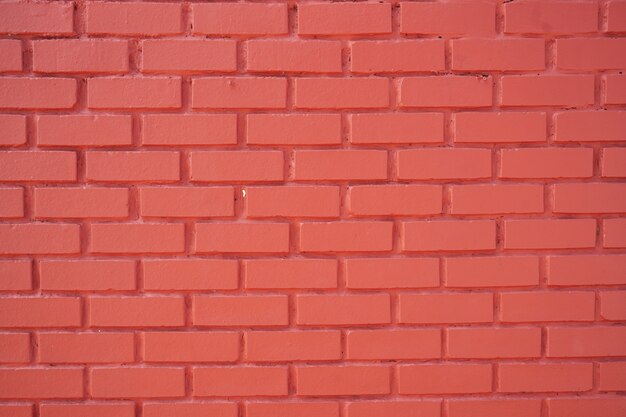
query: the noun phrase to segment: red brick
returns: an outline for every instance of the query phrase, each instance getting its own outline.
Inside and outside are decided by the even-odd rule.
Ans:
[[[33,71],[37,73],[123,73],[129,71],[129,47],[128,42],[115,40],[72,39],[64,40],[39,40],[33,42]]]
[[[626,320],[626,291],[604,291],[600,293],[600,316],[606,320],[612,320],[619,321]]]
[[[302,36],[311,35],[341,35],[384,34],[392,33],[391,5],[383,3],[305,3],[298,5],[298,34]]]
[[[239,417],[238,406],[236,403],[215,402],[164,402],[154,403],[144,402],[143,407],[143,417],[162,417],[166,416],[171,417]]]
[[[348,326],[363,325],[386,324],[390,323],[391,312],[390,303],[390,298],[388,294],[346,295],[312,295],[298,294],[296,298],[296,320],[299,325],[305,325]]]
[[[91,238],[89,251],[93,253],[115,253],[119,254],[140,253],[183,253],[185,243],[184,224],[178,223],[97,223],[90,226]]]
[[[135,417],[135,407],[133,403],[125,402],[111,402],[109,403],[42,403],[39,407],[41,417],[81,417],[87,415],[91,417]]]
[[[502,92],[501,101],[503,106],[564,106],[569,108],[576,107],[583,107],[593,104],[595,100],[594,81],[593,75],[512,75],[502,77]]]
[[[451,185],[451,204],[450,213],[455,214],[482,215],[480,214],[509,214],[540,213],[544,212],[544,191],[542,186],[529,184],[505,184],[471,185]]]
[[[554,203],[553,211],[556,213],[621,213],[626,212],[626,184],[614,183],[570,183],[566,184],[555,184],[553,193]]]
[[[483,36],[494,35],[496,28],[496,15],[495,4],[488,2],[453,2],[447,3],[425,2],[414,3],[406,2],[401,3],[400,32],[404,34],[445,35],[462,35]]]
[[[19,182],[39,181],[48,182],[68,182],[76,180],[77,174],[77,160],[75,152],[53,151],[0,151],[0,180],[4,181]]]
[[[504,249],[566,249],[591,248],[595,246],[596,238],[596,219],[534,219],[532,220],[505,220],[504,225]]]
[[[237,144],[237,115],[215,114],[154,114],[152,115],[143,115],[142,144],[147,145],[182,146],[198,146],[233,145]]]
[[[37,346],[38,356],[38,361],[42,363],[117,363],[128,363],[134,361],[134,336],[130,333],[39,333]]]
[[[547,399],[547,403],[550,417],[584,417],[598,413],[605,417],[622,417],[626,412],[626,398],[620,397],[577,398],[553,398]]]
[[[555,135],[555,142],[587,142],[610,141],[626,141],[626,112],[618,111],[582,111],[578,112],[572,111],[571,112],[557,113],[555,117],[556,128]]]
[[[5,399],[78,399],[83,397],[83,370],[79,368],[2,368],[0,371],[0,398]]]
[[[252,73],[256,72],[273,73],[295,72],[300,73],[340,73],[342,69],[342,63],[341,42],[335,41],[252,40],[247,42],[247,70]]]
[[[24,216],[24,188],[0,188],[0,199],[2,202],[2,206],[0,206],[0,218],[19,218]]]
[[[521,363],[519,364],[499,364],[499,377],[497,391],[505,393],[529,393],[552,392],[562,393],[567,392],[583,392],[592,389],[592,364],[588,363],[559,363],[551,364]]]
[[[224,259],[144,259],[143,264],[143,281],[144,289],[151,291],[195,291],[229,289],[236,289],[238,285],[238,266],[236,260]]]
[[[30,362],[31,354],[31,341],[29,333],[0,333],[0,360],[3,364],[16,363],[26,363]],[[0,412],[0,416],[2,416],[2,412]]]
[[[390,393],[390,367],[384,366],[342,365],[344,366],[300,366],[295,368],[295,378],[296,392],[298,396],[335,396],[356,395],[360,396],[373,395],[382,395]]]
[[[91,395],[95,398],[108,398],[112,399],[125,398],[179,398],[185,395],[185,372],[183,368],[167,367],[112,367],[110,368],[91,368],[89,378]]]
[[[184,317],[185,307],[183,298],[176,296],[149,297],[141,296],[121,297],[90,297],[88,305],[88,319],[91,327],[171,327],[184,325]]]
[[[391,416],[439,417],[441,414],[441,401],[424,400],[414,401],[405,401],[391,400],[389,401],[357,401],[347,403],[346,407],[347,417],[368,417]]]
[[[87,151],[86,156],[86,179],[100,182],[172,182],[180,179],[180,156],[178,152],[162,151]]]
[[[483,417],[505,415],[509,417],[540,417],[541,413],[542,403],[541,399],[505,399],[501,400],[497,399],[487,399],[483,400],[469,399],[455,399],[447,401],[448,411],[449,417]]]
[[[610,363],[599,363],[599,378],[598,389],[601,391],[626,391],[626,362],[614,362]]]
[[[0,224],[0,254],[7,255],[15,255],[19,254],[30,255],[34,255],[41,254],[45,255],[56,254],[77,254],[80,250],[80,236],[79,225],[75,224],[47,223],[31,223],[9,224]]]
[[[404,108],[411,107],[417,108],[430,107],[436,108],[443,107],[454,108],[463,107],[487,107],[492,105],[493,97],[492,98],[493,81],[492,77],[485,77],[481,75],[454,75],[452,76],[429,76],[413,77],[400,79],[400,91],[398,99],[399,106]]]
[[[52,35],[67,35],[73,33],[73,16],[74,6],[72,2],[37,3],[12,2],[4,2],[0,7],[0,33],[7,34]]]
[[[604,84],[605,88],[603,102],[606,104],[626,104],[626,74],[608,74],[604,76]],[[624,7],[625,12],[626,14],[626,7]]]
[[[602,176],[607,177],[622,178],[626,177],[626,148],[604,148],[603,151],[601,164]]]
[[[193,367],[193,397],[229,397],[252,396],[285,396],[288,392],[288,371],[286,367],[250,367]]]
[[[598,21],[598,8],[596,2],[581,2],[555,1],[547,2],[534,0],[513,3],[504,5],[504,17],[505,21],[504,28],[504,33],[545,34],[559,34],[592,33],[597,31]]]
[[[501,162],[500,169],[498,174],[500,178],[582,178],[591,177],[593,173],[593,150],[589,148],[520,148],[516,149],[505,149],[501,151]]]
[[[132,145],[132,121],[130,116],[121,115],[36,115],[37,125],[37,144],[41,146],[88,146],[92,147],[127,146]]]
[[[491,250],[496,249],[496,223],[491,220],[446,220],[442,221],[413,221],[401,223],[401,247],[403,251],[438,251]]]
[[[560,291],[537,291],[533,292],[513,292],[500,294],[500,317],[503,322],[536,322],[559,321],[593,321],[595,312],[595,297],[593,292]]]
[[[392,250],[393,223],[389,222],[362,222],[333,222],[301,223],[300,230],[299,248],[301,252],[383,252]]]
[[[285,223],[197,223],[195,227],[194,240],[194,253],[287,253],[289,249],[289,225]]]
[[[425,71],[432,72],[445,70],[444,40],[419,39],[419,40],[393,41],[357,41],[351,43],[351,72],[355,73],[414,72]]]
[[[2,260],[0,263],[0,292],[6,292],[4,291],[14,292],[27,291],[32,289],[32,268],[30,260]]]
[[[271,362],[316,361],[339,360],[341,356],[341,335],[339,331],[257,331],[245,333],[245,360],[249,362]]]
[[[492,364],[430,364],[428,365],[407,365],[399,366],[397,371],[398,383],[399,394],[463,394],[491,392],[492,380]]]
[[[278,295],[258,296],[254,295],[242,296],[207,296],[193,296],[192,318],[194,326],[211,326],[215,327],[238,326],[252,327],[263,326],[284,326],[288,324],[288,301],[286,295]]]
[[[193,23],[192,28],[194,34],[217,35],[256,35],[260,36],[267,35],[280,35],[287,34],[288,28],[288,11],[287,4],[281,3],[271,3],[267,4],[255,3],[195,3],[191,5]]]
[[[402,180],[420,180],[433,179],[437,180],[448,179],[471,179],[490,178],[492,174],[492,154],[490,149],[472,149],[435,148],[431,149],[405,149],[397,151],[397,170],[398,178]]]
[[[196,78],[192,79],[191,104],[192,108],[227,109],[285,109],[287,104],[287,82],[285,78],[265,77],[239,77],[235,78],[221,77]]]
[[[246,217],[251,218],[282,217],[339,217],[340,211],[340,187],[328,186],[281,186],[269,187],[247,187],[245,196],[246,206]]]
[[[520,71],[543,70],[545,66],[545,41],[541,39],[456,39],[451,41],[452,59],[452,69],[456,71]]]
[[[181,107],[181,79],[177,77],[110,77],[108,78],[88,78],[87,83],[87,106],[91,109],[176,109]]]
[[[140,187],[139,192],[139,208],[141,217],[234,217],[234,187],[167,187],[159,186],[157,187]]]
[[[626,284],[626,256],[617,254],[616,255],[602,254],[600,255],[582,255],[560,256],[552,256],[548,257],[548,264],[547,279],[548,285],[558,286],[581,285],[585,286],[596,285],[621,285]]]
[[[196,331],[170,332],[148,332],[143,334],[143,359],[147,362],[191,362],[195,363],[202,362],[233,362],[239,358],[239,334],[232,332],[200,332]]]
[[[88,34],[103,34],[133,36],[132,35],[146,36],[169,35],[182,33],[182,5],[178,3],[121,2],[103,2],[88,2],[86,6],[86,30]]]
[[[440,294],[432,293],[430,294],[399,294],[399,300],[398,319],[400,323],[430,324],[459,323],[488,323],[493,321],[493,295],[489,293],[456,293]]]
[[[2,39],[0,42],[0,72],[21,72],[23,67],[22,50],[22,45],[20,40],[14,39]]]
[[[2,77],[0,80],[0,90],[3,94],[0,97],[0,109],[46,109],[50,110],[57,109],[72,109],[77,101],[77,83],[75,79],[67,78],[40,78],[18,77]]]
[[[626,355],[626,328],[619,327],[593,326],[595,327],[548,327],[547,334],[546,355],[551,358],[606,357]]]
[[[81,323],[81,303],[79,297],[52,297],[48,298],[26,297],[21,297],[17,298],[4,298],[0,299],[0,326],[8,328],[30,327],[34,328],[41,327],[46,327],[50,328],[59,327],[78,327]]]
[[[375,77],[369,78],[321,78],[295,78],[295,107],[299,109],[368,109],[385,108],[389,106],[389,79]]]
[[[205,74],[209,72],[235,72],[237,69],[236,42],[232,40],[181,39],[183,40],[145,40],[141,42],[142,56],[141,71],[145,73],[200,73]]]
[[[52,218],[123,218],[129,215],[129,191],[125,188],[118,188],[74,187],[70,188],[60,187],[36,187],[33,194],[34,202],[33,207],[34,217],[39,219]]]
[[[532,112],[463,112],[454,114],[454,143],[503,143],[536,142],[545,142],[547,133],[547,122],[546,113]]]
[[[540,273],[539,258],[534,256],[513,256],[477,257],[471,255],[467,257],[451,257],[445,259],[445,286],[462,288],[485,287],[535,286],[539,285]]]
[[[131,260],[92,260],[83,259],[79,260],[40,260],[39,265],[39,278],[41,290],[50,292],[65,291],[71,292],[80,291],[130,291],[136,289],[135,262]]]
[[[626,5],[623,1],[619,0],[613,0],[608,2],[607,7],[607,32],[619,32],[623,33],[626,32],[626,25],[625,21],[626,13]]]
[[[603,246],[606,248],[621,248],[626,247],[626,219],[607,219],[603,221]]]
[[[539,358],[541,354],[541,328],[463,328],[455,327],[447,329],[447,337],[446,356],[455,359],[481,359],[504,358]]]
[[[284,154],[280,151],[195,151],[190,153],[190,177],[192,181],[199,182],[269,182],[282,181],[284,177]]]
[[[439,329],[421,329],[417,330],[351,330],[346,333],[347,347],[346,355],[348,360],[404,360],[427,359],[436,359],[441,357],[441,334]]]
[[[350,142],[356,144],[396,144],[429,143],[443,143],[444,135],[443,127],[444,121],[443,114],[439,113],[363,113],[350,115]]]
[[[346,287],[356,289],[373,289],[418,288],[439,287],[439,261],[434,258],[351,258],[345,260],[345,271]]]
[[[556,65],[557,69],[571,70],[608,70],[613,69],[618,70],[623,68],[626,64],[626,56],[622,53],[626,45],[626,39],[616,38],[572,38],[568,39],[558,39],[556,42]]]
[[[341,145],[341,116],[336,114],[252,114],[247,116],[247,132],[246,143],[253,145]]]
[[[26,117],[22,115],[4,114],[0,114],[0,146],[22,145],[26,143],[27,134],[26,123]]]
[[[442,187],[437,185],[365,185],[349,187],[347,201],[349,212],[355,216],[408,216],[433,215],[442,213]]]
[[[245,288],[250,289],[324,289],[337,287],[338,271],[338,265],[336,260],[332,259],[253,259],[244,261],[244,272]]]
[[[0,417],[31,417],[34,415],[33,404],[0,404]]]
[[[304,402],[298,399],[298,402],[247,402],[245,406],[246,416],[251,417],[289,417],[293,416],[310,417],[339,417],[340,413],[339,407],[339,403],[314,401],[316,402]]]
[[[310,150],[294,151],[294,179],[298,181],[306,180],[323,181],[329,180],[352,181],[383,180],[387,178],[387,152],[379,150],[346,149],[342,150]]]

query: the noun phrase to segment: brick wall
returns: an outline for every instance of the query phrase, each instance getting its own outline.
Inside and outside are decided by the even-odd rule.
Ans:
[[[626,77],[626,4],[625,0],[463,0],[354,2],[268,1],[95,2],[1,1],[0,15],[0,417],[618,417],[626,415]]]

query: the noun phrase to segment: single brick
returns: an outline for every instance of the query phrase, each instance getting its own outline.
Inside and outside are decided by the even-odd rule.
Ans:
[[[90,393],[95,398],[111,399],[126,398],[182,398],[185,393],[185,368],[171,367],[114,367],[100,368],[96,367],[89,370]]]
[[[493,295],[489,293],[472,293],[464,294],[460,293],[440,294],[432,293],[430,294],[399,294],[399,300],[398,319],[400,323],[427,324],[466,323],[489,323],[493,321]]]
[[[168,187],[159,186],[155,187],[139,187],[139,210],[142,217],[230,217],[234,216],[234,187]]]
[[[596,229],[597,225],[595,219],[532,219],[528,220],[504,220],[504,249],[571,249],[594,248],[596,240]]]
[[[615,356],[622,356],[626,355],[626,330],[622,327],[595,326],[591,327],[547,327],[547,334],[546,355],[550,358],[569,358],[592,357],[599,357],[603,358]]]
[[[38,362],[51,364],[64,363],[114,363],[118,364],[134,362],[135,358],[134,345],[134,336],[130,333],[86,333],[39,333],[37,346]]]
[[[239,356],[239,335],[234,332],[200,332],[196,331],[180,332],[147,332],[143,334],[143,358],[147,363],[164,362],[168,363],[175,362],[234,362]]]
[[[390,298],[388,294],[346,295],[312,295],[298,294],[296,298],[296,320],[299,325],[353,326],[363,325],[386,324],[390,323],[391,317]]]
[[[194,397],[209,397],[276,396],[286,396],[288,392],[288,370],[286,366],[261,367],[245,366],[237,367],[193,367],[193,385],[192,390]]]
[[[541,39],[477,39],[467,38],[451,40],[452,60],[452,69],[456,71],[522,71],[543,70],[545,66],[545,41]]]
[[[2,205],[0,207],[0,218],[19,218],[24,216],[24,188],[15,188],[0,188],[0,201],[2,201]]]
[[[0,224],[0,254],[5,255],[35,255],[40,254],[44,255],[57,254],[77,254],[80,250],[80,228],[78,224],[46,223],[30,223],[8,224]]]
[[[375,73],[422,72],[433,72],[445,70],[444,41],[439,39],[421,39],[419,40],[391,41],[356,41],[351,43],[351,73]]]
[[[613,148],[604,148],[602,155],[601,166],[602,176],[612,178],[626,178],[626,148],[618,147]]]
[[[0,91],[2,91],[2,95],[0,95],[0,109],[23,109],[27,110],[42,109],[53,110],[72,109],[77,101],[77,80],[70,78],[49,78],[11,77],[2,77],[0,80]]]
[[[384,395],[390,393],[390,367],[378,365],[349,365],[335,366],[322,365],[318,366],[298,366],[295,370],[295,378],[296,392],[298,396],[319,396],[356,395],[360,396],[373,395]]]
[[[313,361],[340,360],[341,354],[341,335],[339,331],[254,331],[245,333],[245,360],[249,362],[274,362]]]
[[[555,106],[571,108],[576,107],[585,107],[594,103],[595,83],[593,75],[511,75],[501,77],[501,102],[503,106]]]
[[[400,79],[400,87],[398,99],[399,106],[403,108],[454,108],[487,107],[492,105],[493,99],[493,79],[489,76],[485,77],[481,75],[454,75],[450,76],[428,76],[412,77]]]
[[[141,66],[141,71],[145,73],[199,73],[218,72],[222,73],[235,72],[237,69],[236,42],[232,40],[181,39],[183,40],[145,40],[141,42],[142,55]]]
[[[337,114],[251,114],[246,117],[247,144],[254,145],[285,145],[289,146],[308,145],[341,145],[341,116]]]
[[[306,3],[298,5],[298,34],[302,36],[311,35],[340,35],[387,34],[392,32],[391,4],[385,3],[375,3],[367,2],[365,3]]]
[[[177,77],[110,77],[106,78],[88,78],[87,83],[87,106],[91,109],[177,109],[181,107],[182,94],[181,79]]]
[[[52,146],[56,147],[67,146],[84,146],[95,147],[128,146],[132,145],[132,121],[131,116],[123,115],[37,115],[36,119],[37,127],[37,144],[41,146]]]
[[[239,77],[235,78],[221,77],[207,77],[205,78],[193,78],[191,86],[191,106],[195,109],[284,109],[287,105],[287,82],[286,78],[266,77]]]
[[[194,253],[287,253],[289,249],[289,223],[197,223],[195,227],[194,240]]]
[[[546,113],[534,112],[463,112],[454,114],[454,143],[514,143],[537,142],[545,142],[547,135],[547,120]]]
[[[626,140],[626,112],[620,111],[573,111],[569,112],[556,113],[555,118],[556,127],[555,136],[555,142],[579,142],[614,141],[622,141]]]
[[[595,298],[593,292],[575,291],[536,291],[534,292],[509,292],[500,294],[500,317],[502,321],[511,323],[522,322],[571,321],[593,321],[595,312]]]
[[[129,46],[127,41],[86,39],[66,39],[62,40],[38,40],[33,42],[33,71],[37,73],[124,73],[129,71]]]
[[[622,213],[626,211],[626,184],[620,183],[568,183],[566,184],[555,184],[553,191],[553,211],[556,213]]]
[[[226,259],[144,259],[143,264],[143,288],[150,291],[185,291],[222,290],[236,289],[238,285],[238,265],[236,260]]]
[[[91,238],[89,251],[93,253],[125,254],[134,253],[182,253],[185,245],[184,224],[180,223],[94,223],[90,227]]]
[[[444,281],[446,287],[470,288],[477,287],[496,287],[535,286],[539,285],[540,273],[540,267],[539,258],[534,256],[501,256],[487,257],[465,256],[463,257],[450,257],[445,260],[445,272]]]
[[[68,35],[74,33],[73,26],[73,18],[74,4],[70,2],[36,3],[14,2],[5,2],[0,5],[0,33],[5,34],[40,35]]]
[[[0,180],[4,181],[19,182],[29,182],[33,181],[48,182],[71,182],[76,180],[77,174],[77,160],[75,152],[53,151],[40,151],[32,150],[30,151],[0,151]]]
[[[593,2],[554,1],[546,2],[538,0],[504,3],[504,33],[543,34],[559,34],[592,33],[597,31],[598,21],[598,6]]]
[[[480,359],[503,358],[539,358],[541,354],[541,328],[490,328],[492,329],[454,327],[447,329],[447,337],[446,356],[455,359]]]
[[[117,182],[121,183],[140,182],[152,183],[173,182],[180,179],[180,153],[171,151],[87,151],[86,156],[86,179],[98,182]]]
[[[494,35],[496,30],[496,13],[495,4],[490,2],[469,1],[465,2],[449,2],[445,3],[433,2],[402,2],[400,10],[400,33],[409,34],[446,36],[460,35],[483,36]]]
[[[190,155],[190,179],[195,182],[271,182],[282,181],[284,177],[284,156],[282,151],[249,151],[193,151]]]
[[[2,260],[0,263],[0,292],[15,292],[28,291],[32,289],[32,266],[30,260]]]
[[[529,148],[507,149],[501,150],[501,162],[498,174],[500,178],[514,179],[527,178],[584,178],[591,177],[593,173],[593,150],[589,148],[553,148]]]
[[[438,185],[363,185],[349,187],[346,199],[349,212],[355,216],[408,216],[434,215],[442,213],[442,187]]]
[[[237,116],[230,114],[153,114],[142,116],[142,144],[146,145],[167,146],[199,146],[232,145],[237,144]]]
[[[342,69],[342,62],[341,41],[321,41],[313,40],[309,41],[297,40],[253,40],[247,42],[247,70],[252,73],[258,72],[265,73],[282,73],[286,72],[305,73],[340,73]]]
[[[340,188],[335,186],[286,186],[246,187],[245,202],[245,213],[247,218],[294,217],[325,217],[338,218],[340,213]]]
[[[0,114],[0,146],[4,146],[21,145],[26,143],[27,136],[26,121],[26,117],[22,115],[4,114]]]
[[[127,188],[71,187],[35,187],[33,196],[34,200],[33,209],[34,217],[38,219],[55,218],[126,218],[129,213],[129,192]]]
[[[191,7],[193,24],[192,29],[194,34],[260,36],[288,34],[288,5],[284,3],[217,3],[193,3]]]
[[[0,42],[0,73],[9,72],[21,72],[23,67],[22,50],[22,44],[20,40],[16,39],[2,39]]]
[[[491,392],[492,382],[492,364],[427,364],[429,365],[400,365],[397,370],[398,388],[400,394],[471,394]]]
[[[284,326],[288,324],[288,301],[286,295],[278,295],[258,296],[254,295],[242,296],[199,296],[193,296],[192,307],[192,316],[193,324],[197,326],[227,327],[238,326],[250,327],[269,326]]]
[[[622,285],[626,284],[626,256],[618,254],[602,254],[598,255],[586,255],[552,256],[548,257],[547,284],[553,286],[581,286],[604,285]]]
[[[371,181],[387,179],[387,152],[383,150],[343,149],[339,150],[300,150],[294,152],[294,179],[298,181],[325,181],[329,180],[352,181]]]
[[[379,289],[424,288],[439,287],[439,261],[434,258],[350,258],[345,260],[345,271],[346,287],[354,289]]]
[[[603,221],[603,246],[606,248],[622,248],[626,247],[626,219],[622,218],[617,218],[615,219],[607,219]]]
[[[0,299],[0,326],[7,328],[20,327],[44,328],[78,327],[81,323],[81,302],[79,297],[49,297],[45,298],[37,297],[15,297],[13,298],[4,298]],[[39,384],[43,390],[44,384]]]
[[[385,108],[389,106],[390,99],[389,94],[389,79],[377,77],[341,78],[318,78],[295,78],[295,87],[294,106],[299,109],[368,109]]]
[[[499,365],[499,379],[497,383],[497,392],[509,393],[574,392],[584,392],[592,389],[592,363],[553,363],[549,364],[523,363],[507,363]]]
[[[540,185],[528,184],[484,184],[476,185],[469,184],[465,185],[454,185],[450,187],[451,193],[450,201],[451,205],[450,210],[451,214],[471,215],[494,214],[509,214],[542,213],[544,209],[544,187]]]
[[[402,222],[400,226],[401,246],[402,251],[437,251],[494,250],[496,246],[496,223],[491,220],[444,220],[442,221],[414,221]]]
[[[177,296],[146,296],[90,297],[88,307],[88,320],[91,327],[175,327],[184,325],[185,306],[183,297]]]
[[[3,367],[0,371],[0,399],[7,399],[79,399],[83,397],[83,369],[79,368],[66,368],[58,367],[54,368],[50,367],[44,368],[23,368],[15,369]]]
[[[430,149],[402,149],[397,152],[397,175],[400,180],[426,180],[431,179],[435,180],[452,179],[475,179],[490,178],[492,174],[492,153],[490,149],[434,148]]]
[[[556,40],[556,67],[560,70],[575,70],[579,71],[590,70],[609,70],[613,69],[618,70],[623,68],[626,64],[626,56],[622,53],[626,45],[626,39],[620,38],[570,38]]]
[[[106,292],[111,291],[131,291],[136,289],[136,263],[131,260],[40,260],[39,265],[39,278],[41,290],[53,292],[98,291]]]
[[[444,138],[444,119],[442,113],[362,113],[350,115],[350,142],[356,144],[396,144],[429,143],[442,143]]]
[[[95,35],[106,34],[111,35],[134,36],[132,35],[147,36],[172,35],[182,33],[182,4],[178,3],[125,2],[106,1],[91,1],[86,4],[86,30],[88,34]]]
[[[246,289],[262,289],[266,290],[279,289],[317,289],[336,288],[338,276],[338,262],[333,259],[251,259],[244,261],[244,284]]]
[[[436,359],[441,357],[441,334],[439,329],[420,329],[418,330],[349,330],[346,335],[347,347],[346,355],[348,360],[399,360]]]
[[[393,223],[389,222],[362,222],[331,222],[301,223],[300,230],[299,248],[301,252],[383,252],[392,250]]]
[[[28,333],[0,333],[0,361],[6,364],[21,363],[26,363],[30,362],[31,356],[31,335]],[[0,416],[4,415],[0,410]]]

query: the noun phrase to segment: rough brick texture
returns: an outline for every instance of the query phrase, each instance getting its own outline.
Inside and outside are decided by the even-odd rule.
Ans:
[[[626,0],[0,0],[0,417],[626,417]]]

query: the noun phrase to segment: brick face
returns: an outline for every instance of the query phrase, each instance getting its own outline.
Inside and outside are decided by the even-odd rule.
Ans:
[[[172,0],[0,0],[0,417],[590,417],[624,417],[626,408],[626,159],[626,0],[315,0],[176,1]]]

